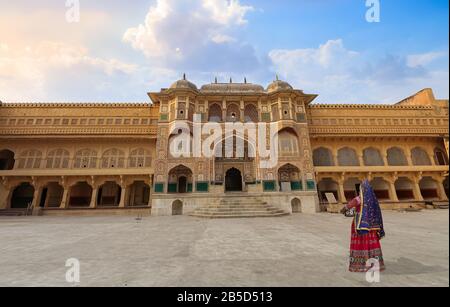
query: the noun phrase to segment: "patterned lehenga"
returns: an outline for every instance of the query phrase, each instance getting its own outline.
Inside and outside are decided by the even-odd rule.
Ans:
[[[353,221],[351,230],[350,261],[349,270],[352,272],[366,272],[373,266],[373,260],[371,266],[367,266],[368,261],[377,259],[380,271],[385,271],[385,266],[380,241],[385,236],[381,212],[378,202],[372,189],[367,181],[363,183],[361,196],[354,199],[347,205],[347,208],[355,208],[356,214]]]

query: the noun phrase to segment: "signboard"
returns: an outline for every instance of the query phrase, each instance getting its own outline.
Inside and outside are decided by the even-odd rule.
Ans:
[[[325,195],[329,204],[336,204],[338,203],[333,193],[325,193]]]

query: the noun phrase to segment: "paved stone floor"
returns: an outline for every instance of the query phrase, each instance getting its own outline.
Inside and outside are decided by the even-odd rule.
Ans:
[[[347,273],[347,260],[351,219],[325,213],[316,215],[295,215],[282,218],[217,220],[206,220],[189,217],[149,217],[139,221],[132,217],[46,217],[0,218],[0,286],[73,286],[65,282],[66,259],[75,257],[81,261],[81,286],[371,286],[365,280],[365,274]],[[387,238],[382,241],[387,270],[381,277],[381,286],[449,286],[449,214],[446,209],[416,213],[385,212]]]

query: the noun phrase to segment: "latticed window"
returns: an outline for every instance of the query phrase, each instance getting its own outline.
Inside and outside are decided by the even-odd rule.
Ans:
[[[234,104],[230,104],[227,109],[227,121],[239,121],[240,119],[240,109],[238,105]]]
[[[419,147],[418,147],[411,149],[411,154],[413,165],[431,165],[431,161],[427,152],[423,149]]]
[[[141,148],[131,151],[129,159],[129,166],[130,168],[134,168],[151,167],[151,156],[149,151],[142,148]]]
[[[214,104],[209,107],[209,121],[212,122],[221,122],[222,120],[222,109],[218,104]]]
[[[314,166],[334,166],[334,161],[332,153],[329,149],[321,147],[322,148],[315,149],[313,153]]]
[[[177,119],[186,119],[186,107],[185,103],[179,102],[178,105],[178,114]]]
[[[280,119],[279,113],[279,109],[277,105],[272,105],[272,120],[275,121],[279,121]]]
[[[97,152],[93,150],[89,149],[84,149],[79,151],[75,154],[74,163],[74,168],[96,168],[97,164]]]
[[[364,162],[366,166],[384,166],[384,162],[379,150],[375,148],[368,148],[363,151]]]
[[[125,155],[123,151],[115,148],[108,150],[104,152],[102,159],[102,163],[101,167],[104,168],[124,168],[125,164]]]
[[[69,159],[70,155],[68,151],[63,149],[57,149],[48,153],[47,157],[47,161],[46,168],[52,168],[56,169],[61,168],[68,168],[69,166]]]
[[[298,155],[298,142],[297,137],[293,134],[289,132],[285,131],[284,131],[279,134],[279,149],[281,156],[294,156]]]
[[[393,147],[393,148],[388,149],[387,154],[388,162],[390,166],[407,166],[408,164],[406,157],[402,149],[401,149],[397,147]]]
[[[38,150],[28,150],[24,152],[20,155],[19,162],[19,168],[24,168],[29,169],[36,168],[40,168],[40,166],[42,158],[42,153]]]
[[[259,119],[258,118],[258,112],[256,106],[252,104],[247,104],[245,107],[244,112],[245,122],[250,122],[257,123]]]
[[[341,149],[338,152],[338,160],[339,166],[360,166],[360,164],[358,156],[355,150],[351,148],[346,147]]]

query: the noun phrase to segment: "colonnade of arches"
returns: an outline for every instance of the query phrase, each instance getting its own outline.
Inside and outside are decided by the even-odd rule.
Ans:
[[[449,196],[448,188],[450,180],[446,177],[439,180],[430,176],[424,176],[419,179],[413,179],[407,176],[399,176],[392,180],[386,180],[384,176],[374,176],[371,181],[371,184],[377,197],[381,201],[388,201],[392,202],[403,201],[431,201],[448,200]],[[327,193],[332,194],[338,202],[345,203],[349,201],[356,196],[356,185],[361,183],[361,179],[356,177],[350,177],[344,180],[337,180],[331,177],[324,177],[318,183],[318,191],[321,202],[328,202]]]
[[[372,147],[365,148],[360,152],[353,148],[349,147],[343,147],[339,149],[334,153],[330,148],[324,147],[319,147],[313,150],[313,155],[314,165],[319,167],[340,166],[405,166],[412,165],[416,166],[439,165],[448,165],[448,158],[446,152],[441,148],[437,147],[431,152],[421,147],[414,147],[408,152],[403,148],[394,146],[389,148],[384,152],[378,148]]]
[[[142,148],[131,149],[127,154],[124,150],[114,148],[110,148],[99,154],[95,149],[87,148],[77,150],[72,157],[68,150],[63,148],[57,148],[49,151],[46,155],[41,151],[37,149],[28,149],[20,152],[17,157],[15,153],[8,149],[0,150],[0,170],[11,170],[15,168],[20,169],[36,169],[40,168],[55,169],[62,169],[73,168],[77,169],[88,168],[126,168],[136,168],[151,167],[152,158],[149,150]]]
[[[146,207],[150,206],[150,198],[151,190],[149,185],[143,181],[137,180],[130,184],[123,187],[114,181],[106,181],[99,185],[93,185],[87,181],[80,181],[76,182],[70,186],[65,187],[57,181],[51,181],[41,185],[34,185],[30,182],[21,182],[10,189],[7,206],[14,209],[27,208],[32,205],[36,207],[47,208],[95,208],[134,207]]]

